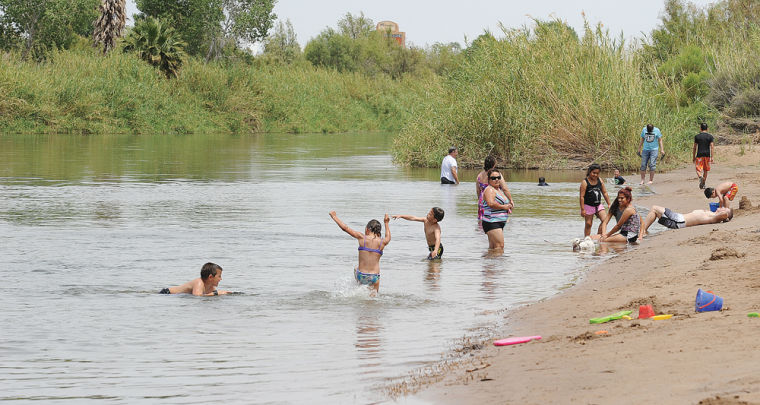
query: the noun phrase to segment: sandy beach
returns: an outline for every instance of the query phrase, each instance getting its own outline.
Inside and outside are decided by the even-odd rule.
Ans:
[[[541,335],[544,339],[524,344],[497,348],[488,343],[468,354],[468,359],[442,376],[431,377],[413,397],[429,403],[526,404],[568,403],[591,404],[760,404],[760,318],[747,317],[748,312],[760,312],[760,147],[755,145],[750,151],[737,146],[719,146],[707,186],[731,179],[739,184],[739,195],[730,206],[736,210],[732,222],[663,231],[645,238],[638,247],[616,256],[589,270],[578,284],[546,300],[506,312],[507,325],[502,337]],[[636,207],[664,206],[683,213],[696,209],[707,209],[709,202],[698,187],[697,177],[692,164],[667,173],[658,173],[652,186],[655,195],[633,200]],[[695,296],[699,288],[713,291],[724,300],[723,311],[695,313]],[[589,318],[607,316],[622,310],[631,310],[633,319],[590,325]],[[651,304],[656,314],[674,314],[668,320],[636,319],[641,304]],[[743,195],[755,206],[738,208]],[[638,187],[638,176],[626,178]],[[655,222],[651,228],[665,229]]]

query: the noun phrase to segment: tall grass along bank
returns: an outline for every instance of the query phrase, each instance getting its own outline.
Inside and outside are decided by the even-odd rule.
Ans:
[[[443,152],[450,145],[460,146],[460,156],[474,165],[479,164],[486,155],[494,154],[511,167],[570,167],[595,161],[608,166],[631,168],[638,166],[637,153],[641,128],[650,122],[663,129],[669,154],[685,158],[696,120],[704,111],[691,108],[672,109],[668,106],[664,88],[654,74],[644,74],[648,68],[636,63],[631,50],[602,30],[587,27],[582,38],[578,38],[573,30],[560,21],[546,23],[538,22],[535,27],[504,31],[504,38],[499,39],[486,35],[481,37],[466,51],[459,67],[453,71],[402,131],[394,143],[394,157],[403,164],[430,166],[438,165]]]
[[[424,79],[392,80],[384,75],[369,77],[358,74],[342,74],[309,66],[270,66],[258,67],[243,63],[204,63],[191,58],[176,80],[168,80],[154,69],[130,54],[114,52],[103,58],[85,46],[71,50],[56,52],[44,63],[23,62],[13,54],[0,54],[0,131],[6,133],[190,133],[217,132],[223,133],[282,132],[343,132],[357,130],[399,131],[425,89]]]

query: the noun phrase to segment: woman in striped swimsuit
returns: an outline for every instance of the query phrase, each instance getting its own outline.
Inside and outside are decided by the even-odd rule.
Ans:
[[[483,201],[482,205],[483,211],[482,226],[484,231],[488,237],[489,243],[489,249],[496,249],[503,250],[504,246],[504,240],[503,229],[508,218],[508,212],[513,206],[510,200],[501,189],[501,183],[502,177],[500,172],[496,169],[492,169],[487,172],[488,186],[483,192]]]
[[[483,216],[483,191],[488,187],[489,183],[487,175],[488,171],[495,168],[496,164],[496,161],[494,157],[489,155],[485,158],[484,165],[484,169],[476,176],[476,195],[478,199],[478,221],[482,220]],[[513,200],[509,189],[504,179],[502,179],[500,183],[500,188],[514,206],[514,200]]]

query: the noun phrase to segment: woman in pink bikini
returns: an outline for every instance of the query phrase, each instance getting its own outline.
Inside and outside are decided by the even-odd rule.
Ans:
[[[371,295],[375,296],[379,290],[379,285],[380,273],[379,262],[382,255],[384,247],[391,241],[391,236],[389,226],[390,217],[386,213],[384,218],[385,228],[385,239],[381,235],[382,228],[380,222],[374,219],[370,221],[365,228],[365,232],[362,233],[352,229],[338,218],[335,211],[330,211],[330,216],[342,230],[358,240],[359,244],[358,251],[358,266],[354,270],[354,275],[358,283],[362,285],[366,285],[372,290]]]

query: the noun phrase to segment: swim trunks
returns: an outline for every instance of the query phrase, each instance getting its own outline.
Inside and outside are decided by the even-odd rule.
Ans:
[[[695,165],[696,171],[699,177],[703,177],[703,173],[705,172],[709,172],[711,170],[710,163],[710,157],[698,157],[697,159],[696,157]]]
[[[505,226],[506,222],[501,221],[499,222],[489,222],[483,221],[482,224],[483,229],[484,233],[487,233],[492,230],[497,229],[503,229]]]
[[[593,215],[604,210],[605,209],[603,205],[601,204],[600,204],[596,206],[592,206],[585,204],[584,205],[584,213],[587,215]]]
[[[354,271],[355,277],[358,283],[362,285],[372,285],[376,284],[379,280],[380,274],[378,273],[373,274],[371,273],[363,273],[358,270],[355,267]]]
[[[738,185],[735,183],[733,183],[730,188],[728,192],[725,195],[725,197],[729,199],[731,201],[733,201],[738,192]]]
[[[673,229],[680,229],[685,227],[685,220],[683,215],[679,213],[674,212],[670,209],[666,208],[663,214],[658,221],[658,223],[668,228]]]
[[[158,294],[171,294],[170,290],[168,289],[170,288],[164,288],[158,292],[160,293]]]
[[[435,245],[430,245],[428,246],[429,250],[431,253],[428,257],[428,259],[436,259],[441,258],[443,253],[444,249],[442,244],[439,244],[439,248],[436,256],[432,256],[432,253],[435,247]]]

